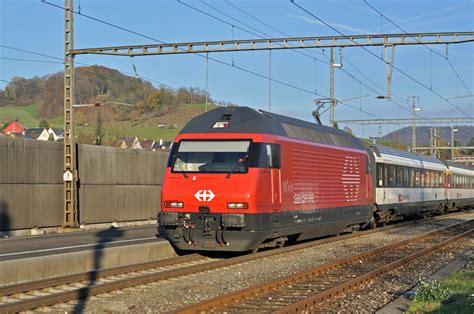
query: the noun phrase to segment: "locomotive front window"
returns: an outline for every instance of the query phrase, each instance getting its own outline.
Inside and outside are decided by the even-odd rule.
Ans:
[[[189,141],[183,140],[180,143],[176,153],[173,158],[173,172],[186,172],[209,173],[247,173],[247,168],[248,153],[250,144],[250,140],[220,141],[215,140],[203,141]]]

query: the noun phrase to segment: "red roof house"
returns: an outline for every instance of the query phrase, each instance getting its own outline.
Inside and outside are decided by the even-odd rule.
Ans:
[[[3,131],[4,134],[9,135],[13,133],[16,134],[20,133],[20,134],[25,130],[21,125],[21,124],[15,121],[14,121],[10,123]]]

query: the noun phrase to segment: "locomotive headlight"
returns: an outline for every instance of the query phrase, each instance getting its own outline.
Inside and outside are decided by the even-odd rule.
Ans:
[[[228,203],[227,204],[227,208],[230,209],[248,209],[248,203],[240,202],[230,202]]]
[[[165,201],[164,203],[164,207],[167,208],[183,208],[184,206],[184,202],[180,201]]]

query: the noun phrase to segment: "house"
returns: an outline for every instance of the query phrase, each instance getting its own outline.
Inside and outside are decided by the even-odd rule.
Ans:
[[[48,141],[49,139],[49,134],[47,129],[43,128],[27,128],[29,129],[25,129],[22,134],[25,136],[30,137],[35,140]]]
[[[26,140],[34,140],[31,136],[22,134],[14,133],[16,134],[11,134],[10,136],[14,137],[14,138]]]
[[[54,139],[55,140],[53,141],[64,140],[64,129],[60,128],[49,128],[48,132],[50,136],[52,135]]]
[[[7,135],[14,134],[20,134],[24,132],[25,128],[19,123],[15,121],[12,121],[3,131],[3,133]]]
[[[141,148],[145,150],[152,150],[153,146],[154,146],[155,142],[154,140],[147,140],[145,139],[140,141],[139,140]]]
[[[142,149],[140,142],[137,137],[124,137],[123,139],[122,137],[122,142],[120,146],[121,148],[138,149]]]
[[[164,141],[163,139],[159,139],[161,140],[155,142],[151,150],[153,151],[162,150],[170,150],[173,143],[172,141]]]

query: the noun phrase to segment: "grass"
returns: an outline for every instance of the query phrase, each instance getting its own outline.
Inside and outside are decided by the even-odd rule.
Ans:
[[[405,313],[411,314],[418,313],[474,313],[474,254],[467,257],[469,260],[467,268],[463,270],[451,274],[440,281],[440,286],[450,292],[449,295],[444,301],[442,296],[434,300],[428,301],[417,300],[417,296]],[[437,284],[431,284],[434,286]]]
[[[0,107],[0,121],[5,122],[18,119],[20,123],[24,126],[29,127],[37,127],[40,121],[36,118],[38,111],[37,105],[31,105],[29,106],[10,106]]]
[[[8,106],[0,107],[0,122],[7,122],[18,119],[21,124],[25,127],[31,128],[38,127],[40,121],[44,118],[38,118],[38,105],[34,104],[27,106]],[[51,119],[46,119],[51,127],[63,127],[63,116],[59,116]]]

